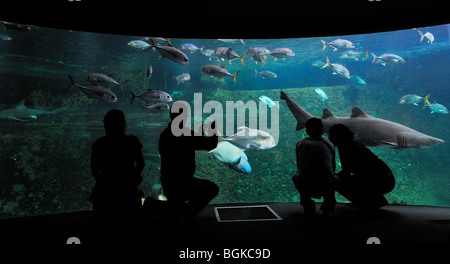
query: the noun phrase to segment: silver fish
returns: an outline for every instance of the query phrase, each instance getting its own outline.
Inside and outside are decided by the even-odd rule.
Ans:
[[[247,49],[247,53],[243,54],[242,59],[243,60],[246,55],[249,54],[250,54],[251,58],[255,61],[256,65],[258,61],[259,62],[262,63],[263,66],[263,68],[266,62],[265,59],[266,59],[267,53],[265,53],[264,58],[261,55],[260,51],[255,48],[250,47],[250,48]]]
[[[245,65],[243,61],[243,57],[239,56],[232,48],[226,47],[219,47],[215,49],[214,54],[214,55],[218,57],[227,60],[231,65],[231,60],[238,58],[240,58],[243,65]]]
[[[326,67],[330,67],[334,71],[333,74],[336,74],[345,78],[350,79],[350,73],[348,69],[344,66],[342,64],[336,63],[330,63],[330,62],[327,56],[326,58],[326,62],[327,61],[325,65],[320,68],[322,69]]]
[[[91,82],[94,84],[100,82],[105,82],[112,83],[116,85],[120,85],[123,92],[124,90],[124,85],[130,80],[126,80],[122,83],[119,83],[111,77],[108,75],[101,73],[91,73],[86,76],[86,80]]]
[[[140,104],[141,108],[141,111],[145,110],[150,112],[151,113],[161,113],[169,110],[171,108],[165,103],[157,103],[147,106],[143,106],[145,105]]]
[[[208,75],[218,78],[222,80],[225,77],[233,77],[233,80],[237,85],[236,76],[240,71],[240,70],[237,71],[233,74],[229,73],[223,66],[211,65],[206,65],[202,67],[202,72]]]
[[[214,157],[234,170],[246,174],[251,174],[251,167],[248,162],[248,158],[244,152],[234,145],[226,141],[221,141],[214,150],[211,151]]]
[[[259,75],[264,78],[277,78],[277,74],[273,72],[265,70],[261,72],[258,72],[255,68],[255,78],[258,74]]]
[[[190,80],[191,78],[189,74],[188,73],[184,73],[180,75],[175,77],[174,75],[172,79],[177,81],[177,85],[180,85],[178,84],[183,83]]]
[[[289,48],[276,48],[276,49],[269,52],[268,55],[275,57],[275,61],[279,59],[284,59],[295,56],[295,53]]]
[[[154,102],[158,103],[161,102],[170,102],[172,101],[172,97],[167,93],[163,91],[155,90],[148,89],[148,90],[141,94],[137,95],[135,95],[131,90],[130,93],[132,97],[132,98],[130,102],[130,106],[136,97],[137,97],[143,100],[147,103]]]
[[[390,53],[385,53],[379,56],[377,56],[373,53],[371,53],[374,58],[372,62],[373,63],[379,63],[383,65],[384,66],[388,65],[392,63],[398,64],[401,63],[405,63],[405,60],[401,57],[397,55]]]
[[[90,98],[92,98],[103,101],[113,103],[117,102],[118,100],[117,96],[109,89],[104,87],[95,85],[96,86],[83,86],[75,83],[75,82],[71,75],[68,75],[70,80],[72,84],[68,89],[69,90],[75,86],[79,88],[84,94]]]
[[[153,41],[152,39],[152,43],[149,49],[154,48],[160,53],[161,57],[166,58],[176,63],[184,65],[188,65],[189,64],[189,60],[187,56],[182,51],[170,45],[170,42],[169,43],[170,46],[163,46],[155,45]]]
[[[414,94],[407,94],[409,95],[405,95],[400,98],[399,101],[400,104],[412,104],[417,106],[419,101],[424,100],[424,97],[419,96]]]
[[[0,34],[0,39],[10,41],[8,40],[12,40],[12,38],[6,35],[2,34]]]
[[[337,39],[328,43],[322,40],[320,41],[322,42],[324,46],[323,45],[322,51],[324,51],[327,46],[330,46],[334,48],[333,52],[339,49],[351,49],[355,48],[355,45],[351,42],[347,40],[341,39]]]
[[[150,65],[147,70],[147,72],[146,70],[147,79],[151,80],[150,79],[152,75],[153,71],[152,65]]]
[[[276,146],[275,140],[271,134],[265,131],[261,130],[253,129],[244,126],[237,128],[238,132],[226,138],[222,138],[223,141],[227,141],[232,144],[244,150],[249,149],[268,149],[272,148]]]
[[[428,43],[434,44],[433,43],[434,39],[434,35],[432,33],[428,32],[427,31],[424,35],[420,30],[417,30],[419,33],[421,37],[420,40],[421,43],[425,37],[426,38]]]
[[[148,43],[142,40],[131,40],[133,41],[129,41],[127,44],[132,47],[139,49],[141,49],[145,50],[150,49],[151,45]]]

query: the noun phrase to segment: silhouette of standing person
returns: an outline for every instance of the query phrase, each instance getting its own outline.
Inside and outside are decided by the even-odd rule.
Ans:
[[[335,154],[334,145],[328,140],[322,137],[323,131],[323,124],[320,118],[310,118],[305,124],[306,132],[309,137],[301,139],[296,145],[297,166],[298,170],[292,177],[294,184],[300,195],[300,203],[303,207],[307,217],[315,215],[315,202],[310,198],[324,198],[321,208],[325,217],[330,217],[334,214],[336,202],[335,195],[335,186],[338,179],[335,174]]]
[[[160,134],[159,147],[161,162],[160,178],[163,192],[167,199],[171,209],[175,214],[184,215],[192,218],[205,208],[211,200],[217,196],[219,189],[217,185],[210,180],[194,178],[194,174],[196,169],[195,152],[198,150],[212,150],[217,147],[218,137],[216,133],[206,137],[203,132],[210,126],[215,127],[215,123],[203,125],[199,128],[201,131],[200,135],[195,135],[193,131],[185,127],[185,122],[181,122],[176,125],[172,125],[175,119],[183,114],[183,108],[179,109],[178,113],[174,113],[173,109],[176,103],[174,103],[171,108],[170,115],[171,121],[166,129]],[[188,132],[175,136],[174,129],[179,129]]]
[[[364,145],[354,140],[354,134],[348,127],[342,124],[335,124],[329,130],[329,138],[335,145],[338,149],[342,170],[338,173],[339,181],[337,191],[350,201],[362,209],[376,209],[389,203],[383,195],[392,191],[395,185],[395,180],[391,170],[386,164],[374,154]]]
[[[105,217],[118,216],[127,219],[132,219],[138,215],[141,205],[141,199],[143,195],[139,188],[142,180],[141,173],[145,165],[142,153],[142,144],[136,136],[125,134],[126,122],[124,113],[120,110],[116,109],[111,109],[104,117],[103,121],[106,135],[96,140],[92,145],[91,166],[91,171],[96,183],[90,197],[93,203],[93,207],[95,215],[101,217]]]

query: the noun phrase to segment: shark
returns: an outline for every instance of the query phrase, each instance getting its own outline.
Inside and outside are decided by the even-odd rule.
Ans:
[[[425,134],[398,123],[383,119],[372,117],[368,115],[362,110],[355,106],[352,110],[351,117],[340,117],[336,116],[326,108],[323,110],[323,114],[321,118],[324,128],[324,133],[328,133],[329,129],[334,125],[339,123],[348,127],[354,134],[355,140],[367,146],[374,147],[386,147],[396,149],[416,149],[428,147],[444,143],[444,140],[434,137]],[[307,120],[315,116],[312,115],[296,103],[287,95],[281,90],[280,99],[285,100],[289,109],[297,121],[297,125],[296,130],[298,131],[303,129]]]
[[[38,115],[54,114],[59,112],[65,110],[65,108],[57,109],[52,111],[48,111],[39,109],[27,108],[24,103],[24,99],[22,99],[18,104],[17,106],[13,108],[0,111],[0,118],[17,120],[18,121],[29,121],[21,118],[28,118],[37,119]]]

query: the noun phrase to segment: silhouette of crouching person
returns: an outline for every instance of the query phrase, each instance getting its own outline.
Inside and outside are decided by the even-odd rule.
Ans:
[[[184,126],[187,118],[187,113],[183,113],[183,107],[176,109],[177,101],[171,107],[170,115],[171,121],[166,129],[160,134],[159,145],[159,151],[161,159],[161,163],[160,178],[163,191],[165,196],[168,200],[169,207],[172,213],[176,215],[184,215],[190,218],[194,217],[206,207],[212,199],[216,197],[219,191],[219,187],[213,182],[209,180],[194,178],[196,168],[195,153],[198,150],[212,150],[217,147],[218,139],[217,133],[212,133],[207,136],[203,133],[206,130],[216,129],[215,122],[206,124],[199,127],[200,130],[198,134]],[[184,131],[180,136],[175,130]]]
[[[338,149],[342,170],[337,173],[339,178],[339,183],[336,190],[347,199],[356,205],[361,209],[374,209],[382,207],[388,203],[384,195],[392,191],[395,185],[395,180],[391,170],[386,164],[374,154],[364,145],[354,140],[354,134],[348,127],[342,124],[335,124],[329,130],[329,139]]]
[[[142,181],[141,174],[145,165],[142,153],[142,144],[136,136],[125,134],[126,122],[124,113],[120,110],[116,109],[111,109],[105,116],[103,121],[106,135],[96,140],[92,145],[91,166],[91,171],[96,183],[90,197],[96,217],[117,217],[127,219],[131,219],[137,217],[142,204],[141,199],[143,195],[139,188]]]

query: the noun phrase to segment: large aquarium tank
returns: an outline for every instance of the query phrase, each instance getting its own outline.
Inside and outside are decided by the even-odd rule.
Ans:
[[[208,101],[222,106],[223,138],[238,132],[238,119],[244,117],[242,125],[251,127],[251,116],[267,116],[267,132],[278,136],[270,147],[229,151],[222,160],[209,151],[198,151],[196,157],[197,168],[195,176],[215,181],[221,190],[212,203],[230,203],[299,202],[299,195],[290,178],[296,170],[295,143],[306,136],[305,130],[296,130],[297,121],[280,95],[281,90],[313,116],[321,117],[324,108],[341,117],[350,117],[353,107],[357,106],[369,116],[395,122],[444,141],[440,144],[421,148],[406,148],[390,146],[377,146],[369,148],[390,167],[396,179],[395,189],[386,196],[390,204],[450,206],[450,159],[450,126],[447,108],[450,104],[450,44],[448,24],[427,27],[366,34],[295,38],[259,39],[184,39],[167,36],[134,36],[75,31],[34,26],[20,27],[2,22],[0,31],[0,219],[78,211],[91,209],[88,198],[95,183],[90,171],[91,146],[95,140],[104,135],[103,117],[110,109],[117,108],[125,113],[127,121],[126,133],[136,135],[142,143],[145,160],[142,189],[146,196],[153,195],[152,188],[160,183],[160,158],[158,150],[159,135],[169,122],[169,108],[175,101],[183,101],[191,105],[191,126],[210,119],[213,111],[205,111]],[[232,163],[243,152],[247,158],[245,165]],[[336,193],[339,202],[346,202],[345,198]],[[237,102],[255,106],[252,110]],[[187,57],[171,57],[182,52]],[[337,156],[337,171],[341,167]]]

